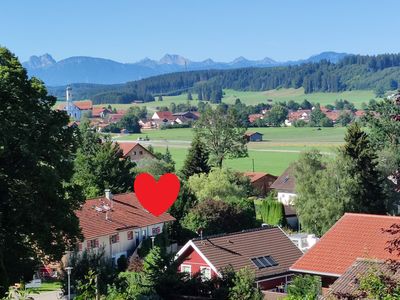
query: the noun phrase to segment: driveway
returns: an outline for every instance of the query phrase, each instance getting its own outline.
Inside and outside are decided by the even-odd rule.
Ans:
[[[39,294],[35,294],[29,295],[34,298],[32,299],[39,300],[57,300],[61,298],[58,298],[59,294],[60,294],[61,290],[57,290],[59,291],[44,292]],[[67,300],[67,297],[64,297],[60,299]]]

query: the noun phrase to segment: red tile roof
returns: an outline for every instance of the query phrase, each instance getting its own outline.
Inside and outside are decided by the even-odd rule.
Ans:
[[[247,177],[249,177],[250,181],[250,182],[254,182],[266,176],[268,176],[268,173],[258,172],[244,172],[243,175]],[[271,176],[273,176],[272,174]]]
[[[250,123],[254,123],[256,120],[261,119],[265,116],[262,114],[250,114],[248,117]]]
[[[170,120],[174,120],[176,119],[170,111],[158,111],[160,112],[156,112],[156,113],[159,118],[159,119],[163,120],[164,119]]]
[[[175,219],[167,213],[164,213],[157,217],[146,211],[141,205],[135,195],[135,193],[117,194],[113,196],[113,208],[107,213],[108,217],[106,221],[106,212],[95,210],[105,205],[110,205],[110,201],[104,197],[101,197],[87,200],[81,208],[75,212],[79,220],[81,229],[85,239],[90,239],[102,236],[109,235],[121,230],[126,230],[130,228],[139,228],[165,222],[174,221]]]
[[[118,142],[118,144],[120,148],[123,152],[123,156],[125,157],[137,146],[138,146],[143,150],[150,153],[151,154],[147,149],[140,144],[139,143],[131,142]]]
[[[111,123],[115,123],[121,120],[124,115],[125,114],[121,114],[117,113],[119,114],[109,114],[108,121]]]
[[[400,223],[400,217],[375,215],[346,213],[321,239],[321,240],[306,253],[297,262],[292,265],[291,270],[300,272],[336,276],[342,275],[354,262],[357,258],[380,259],[400,259],[395,254],[391,254],[385,250],[387,241],[390,240],[390,236],[382,232],[382,229],[388,229],[393,223]]]
[[[92,112],[92,117],[100,117],[100,114],[104,112],[110,112],[107,108],[103,107],[93,107]]]
[[[311,112],[311,110],[296,110],[298,111],[289,112],[288,120],[292,122],[300,119],[307,120],[309,119]]]

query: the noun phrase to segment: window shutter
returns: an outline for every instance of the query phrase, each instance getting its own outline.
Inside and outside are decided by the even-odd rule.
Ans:
[[[87,249],[90,249],[90,240],[87,240]]]
[[[95,247],[98,248],[99,246],[99,241],[97,238],[95,241]]]

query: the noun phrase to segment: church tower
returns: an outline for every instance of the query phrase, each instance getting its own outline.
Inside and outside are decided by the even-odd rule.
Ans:
[[[72,89],[69,85],[66,89],[66,108],[67,114],[71,116],[72,112]]]

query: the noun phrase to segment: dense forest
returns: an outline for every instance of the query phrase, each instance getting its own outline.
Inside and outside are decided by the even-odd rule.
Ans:
[[[226,88],[244,91],[261,91],[279,88],[304,88],[305,93],[322,92],[335,92],[358,89],[390,90],[397,89],[400,81],[400,54],[384,54],[375,56],[350,55],[335,64],[324,60],[317,63],[308,63],[296,66],[292,66],[265,68],[246,68],[230,70],[216,70],[181,72],[162,75],[117,85],[76,84],[72,86],[76,98],[90,98],[96,103],[129,103],[136,100],[148,102],[154,100],[157,95],[175,95],[189,91],[198,95],[201,99],[219,102],[222,90]],[[60,98],[64,96],[65,87],[48,88],[52,94]]]

